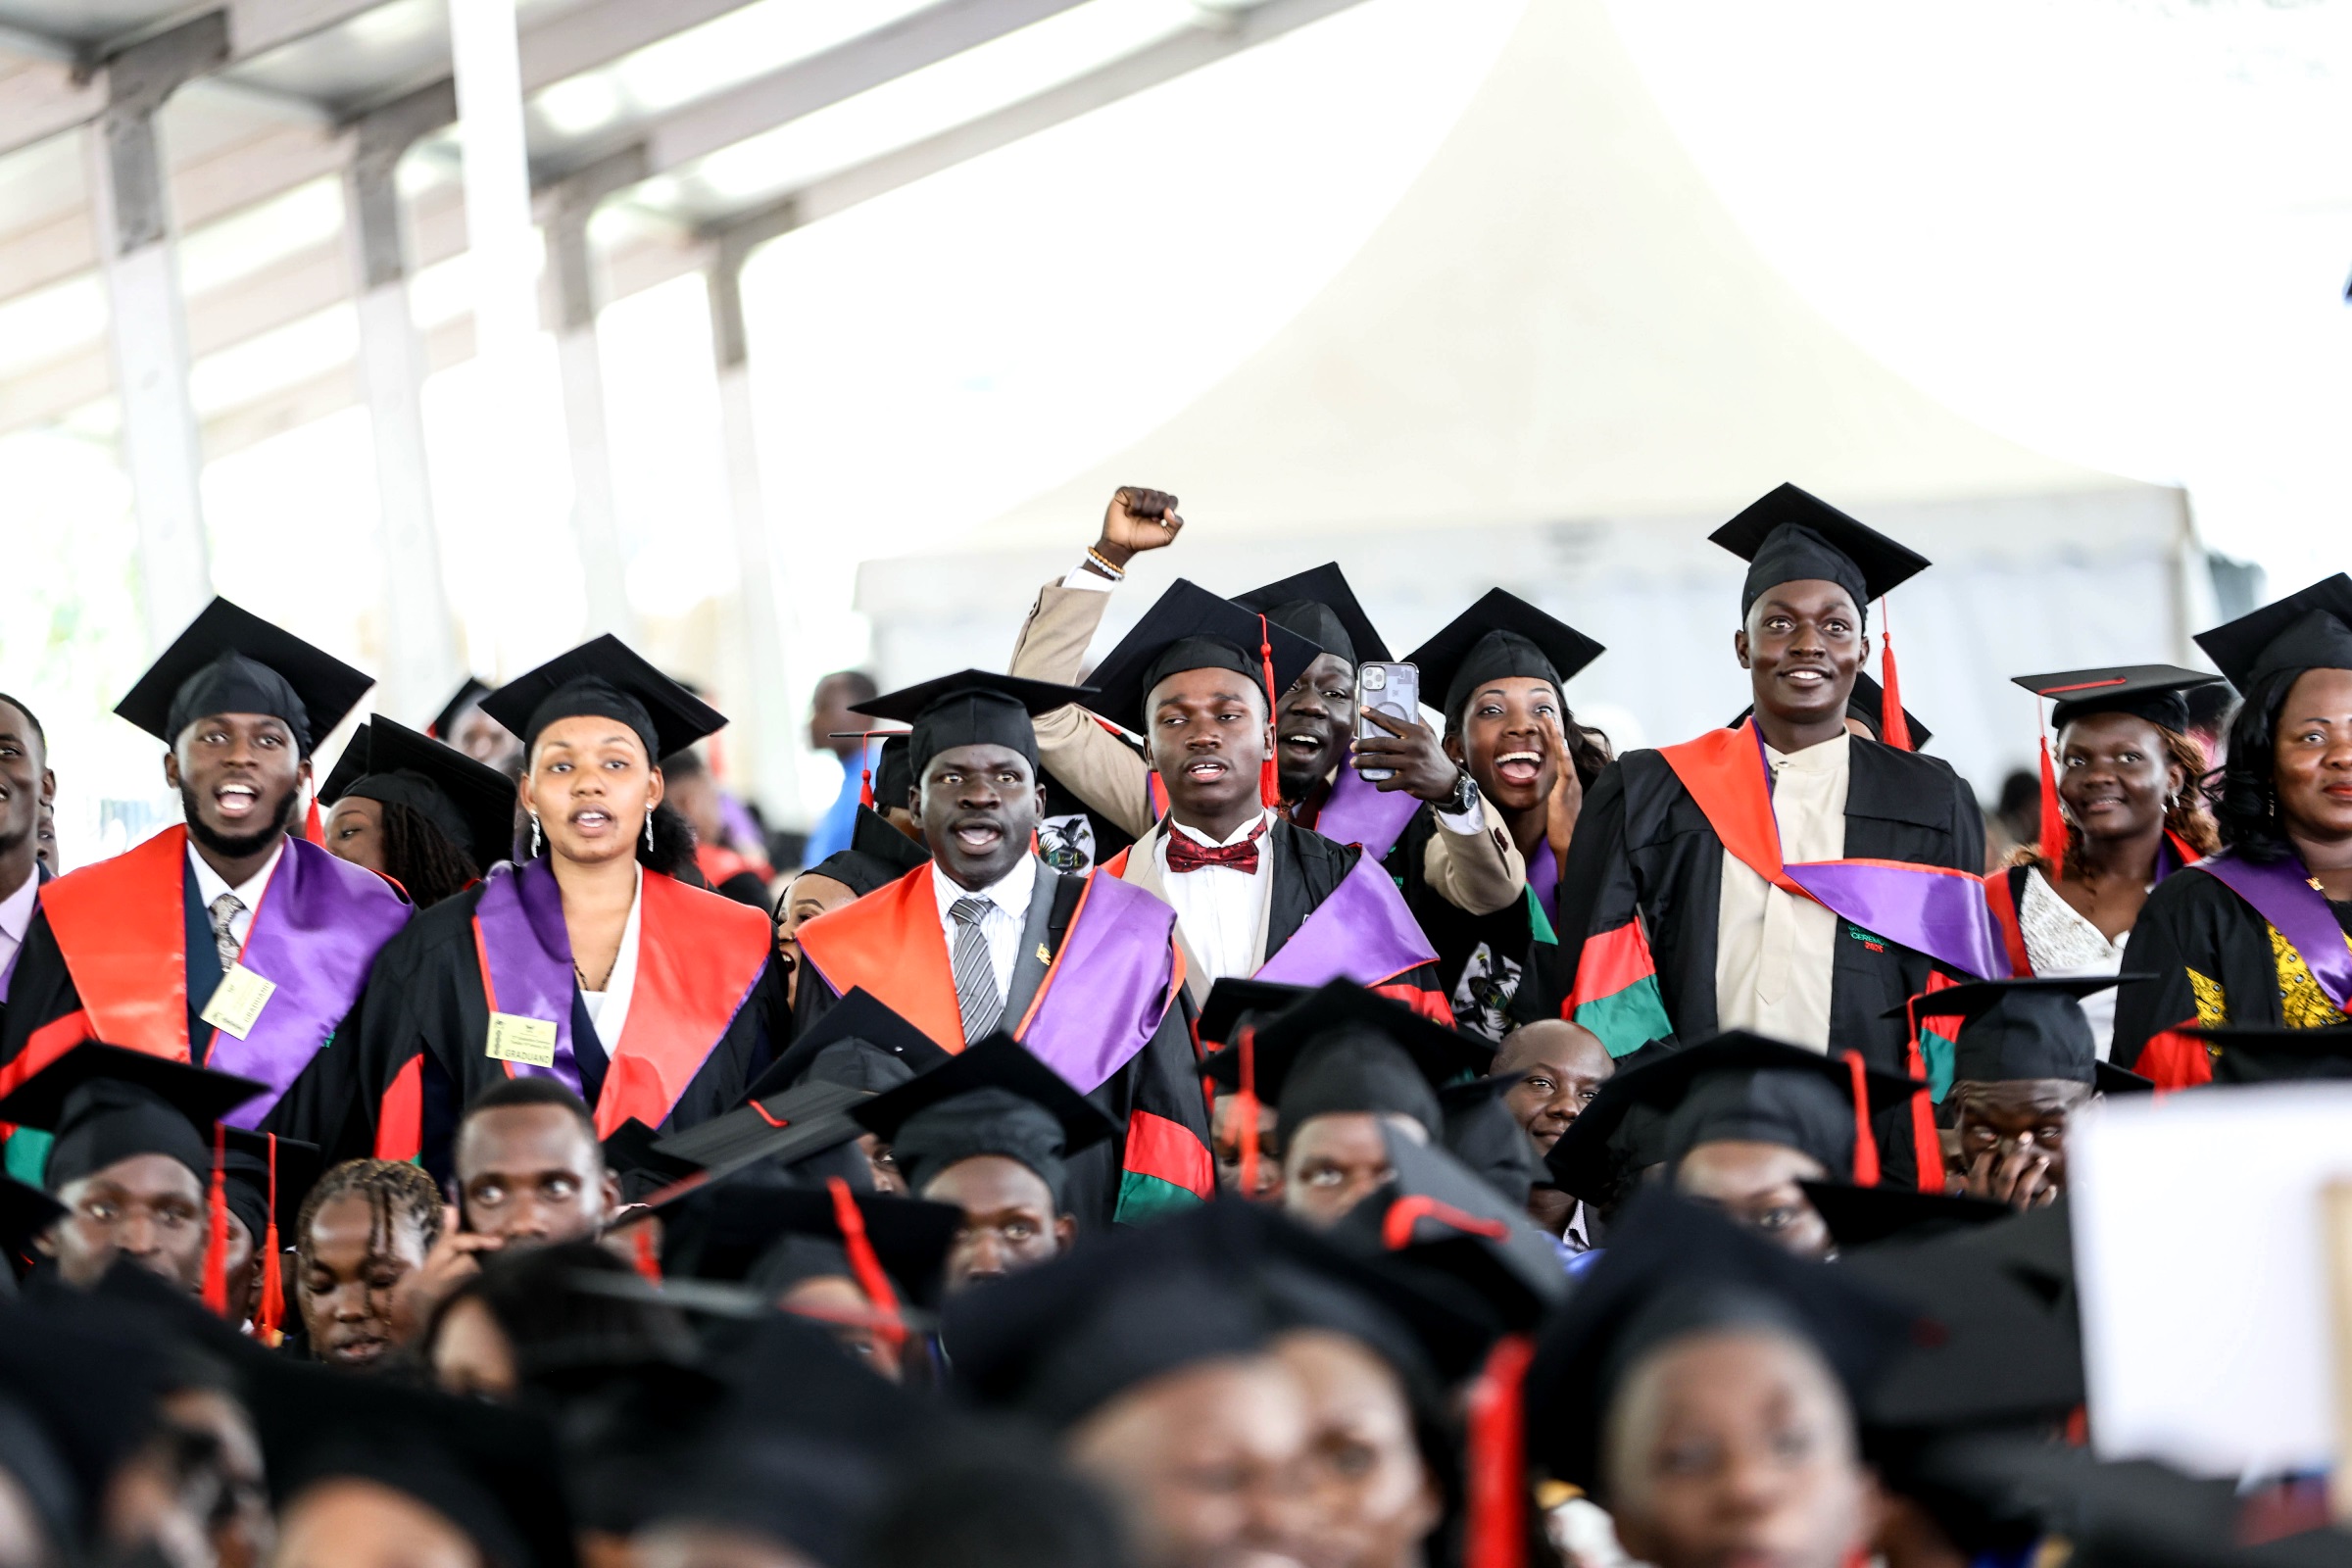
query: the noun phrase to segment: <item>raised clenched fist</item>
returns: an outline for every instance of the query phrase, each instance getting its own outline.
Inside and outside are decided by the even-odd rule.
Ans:
[[[1163,548],[1174,541],[1184,523],[1177,512],[1178,498],[1170,493],[1130,485],[1115,492],[1106,509],[1101,534],[1094,548],[1115,567],[1122,567],[1134,554]]]

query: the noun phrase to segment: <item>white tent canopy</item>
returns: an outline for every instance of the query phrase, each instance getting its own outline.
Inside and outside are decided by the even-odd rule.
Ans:
[[[1491,78],[1391,217],[1323,293],[1219,386],[1129,449],[975,531],[966,556],[868,563],[859,585],[888,679],[911,678],[1003,644],[1034,584],[1072,562],[1111,489],[1128,481],[1177,490],[1189,520],[1182,545],[1144,573],[1153,585],[1181,573],[1232,592],[1324,558],[1341,560],[1394,645],[1407,647],[1496,581],[1542,603],[1617,649],[1572,686],[1571,702],[1632,741],[1657,743],[1724,719],[1745,699],[1729,652],[1738,564],[1703,544],[1703,532],[1776,483],[1790,479],[1902,536],[1940,564],[1894,607],[1910,707],[1942,738],[1937,747],[1984,786],[2032,745],[2032,711],[1999,695],[2009,672],[2131,659],[2181,659],[2206,593],[2182,494],[2065,463],[2000,438],[1934,402],[1837,332],[1759,258],[1683,151],[1615,37],[1599,0],[1534,0]],[[1148,585],[1122,593],[1113,631],[1140,612]]]

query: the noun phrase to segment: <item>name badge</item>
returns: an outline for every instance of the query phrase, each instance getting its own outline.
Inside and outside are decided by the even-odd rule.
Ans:
[[[543,1068],[554,1067],[557,1046],[557,1025],[552,1021],[494,1011],[490,1016],[486,1054],[491,1058]]]
[[[239,963],[232,963],[201,1013],[201,1020],[241,1040],[245,1040],[277,988],[274,984]]]

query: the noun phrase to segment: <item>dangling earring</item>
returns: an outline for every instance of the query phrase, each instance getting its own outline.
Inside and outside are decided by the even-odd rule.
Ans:
[[[654,808],[649,807],[645,819],[645,850],[649,856],[654,853],[655,848],[653,819],[654,815]]]
[[[531,835],[531,858],[536,858],[541,855],[542,839],[540,816],[535,810],[530,813]]]

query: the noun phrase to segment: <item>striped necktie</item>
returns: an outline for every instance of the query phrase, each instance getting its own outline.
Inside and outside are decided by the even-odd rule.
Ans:
[[[1004,1001],[997,984],[990,950],[981,922],[990,907],[990,901],[977,897],[964,897],[954,902],[949,912],[956,925],[953,968],[964,1037],[968,1044],[986,1038],[996,1027],[1003,1014]]]

